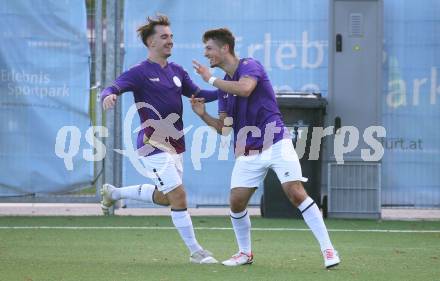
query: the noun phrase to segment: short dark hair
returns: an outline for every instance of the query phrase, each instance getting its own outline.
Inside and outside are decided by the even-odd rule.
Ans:
[[[220,45],[222,46],[224,45],[228,45],[230,53],[235,56],[235,50],[234,52],[235,43],[235,39],[232,33],[229,29],[225,28],[218,28],[220,29],[215,29],[209,30],[205,32],[202,39],[204,43],[211,39],[215,41]]]
[[[167,16],[165,15],[158,14],[158,15],[152,18],[151,17],[147,17],[147,23],[141,26],[137,29],[138,34],[141,38],[144,45],[148,47],[147,41],[148,37],[155,34],[156,31],[155,31],[154,27],[158,25],[166,26],[170,26],[171,24]]]

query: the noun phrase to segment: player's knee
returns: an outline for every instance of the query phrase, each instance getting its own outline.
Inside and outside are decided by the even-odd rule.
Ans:
[[[158,205],[165,206],[169,206],[170,204],[170,203],[166,195],[161,192],[157,190],[155,190],[153,194],[153,203],[157,204]]]
[[[231,196],[230,201],[230,207],[232,212],[236,213],[241,212],[246,209],[246,201],[239,197],[237,197]]]
[[[296,195],[297,194],[301,194],[306,193],[306,192],[301,181],[289,181],[291,182],[282,183],[283,189],[287,190],[291,193]]]
[[[297,206],[302,202],[308,197],[307,193],[305,190],[301,181],[291,181],[293,182],[288,182],[283,184],[283,189],[285,192],[290,201],[296,206]]]
[[[186,208],[186,193],[182,185],[179,186],[168,193],[167,194],[167,198],[169,201],[169,206],[170,204],[172,208],[177,208],[181,209],[182,208]]]

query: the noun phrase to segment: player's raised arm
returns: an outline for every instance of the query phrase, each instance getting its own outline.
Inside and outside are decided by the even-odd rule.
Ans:
[[[203,79],[206,82],[225,92],[237,95],[237,96],[246,97],[250,96],[257,84],[256,80],[250,77],[243,77],[238,80],[240,81],[228,81],[217,78],[211,75],[208,68],[195,60],[193,60],[193,66],[196,71]]]

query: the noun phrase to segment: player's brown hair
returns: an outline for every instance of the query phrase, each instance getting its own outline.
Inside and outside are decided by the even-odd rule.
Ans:
[[[228,45],[230,53],[235,56],[235,50],[234,52],[235,43],[235,39],[232,33],[229,29],[225,28],[218,28],[220,29],[215,29],[209,30],[205,32],[202,39],[204,43],[211,39],[217,42],[219,46],[221,46]]]
[[[141,37],[142,41],[147,48],[148,46],[147,39],[152,35],[154,35],[156,31],[155,31],[154,27],[159,25],[166,26],[170,26],[171,24],[167,16],[166,15],[158,14],[157,16],[153,17],[147,17],[147,23],[141,26],[137,29],[138,35],[139,36]]]

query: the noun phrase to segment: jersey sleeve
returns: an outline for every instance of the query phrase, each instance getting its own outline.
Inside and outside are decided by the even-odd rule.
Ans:
[[[187,97],[191,97],[193,95],[197,95],[197,94],[200,90],[198,86],[192,81],[187,72],[182,68],[181,67],[182,75],[182,94]]]
[[[124,72],[119,76],[118,76],[111,86],[115,87],[118,91],[118,95],[123,94],[121,93],[132,91],[136,91],[139,86],[140,81],[139,76],[140,76],[138,71],[136,67],[134,67]]]
[[[218,90],[218,113],[226,113],[227,111],[227,100],[228,94],[221,90]]]
[[[239,79],[244,77],[248,77],[252,78],[258,82],[263,76],[263,70],[262,65],[257,62],[257,61],[250,59],[248,60],[244,60],[240,69]]]
[[[101,92],[100,97],[101,103],[103,102],[106,97],[113,94],[117,94],[118,91],[116,87],[111,86],[106,88]]]
[[[120,95],[125,92],[131,91],[135,91],[138,88],[139,84],[138,74],[136,68],[132,68],[124,72],[113,81],[112,85],[104,89],[101,93],[100,98],[101,98],[101,102],[108,96],[112,94]]]
[[[195,96],[199,98],[204,98],[207,103],[217,100],[219,96],[218,94],[219,90],[200,90]]]

